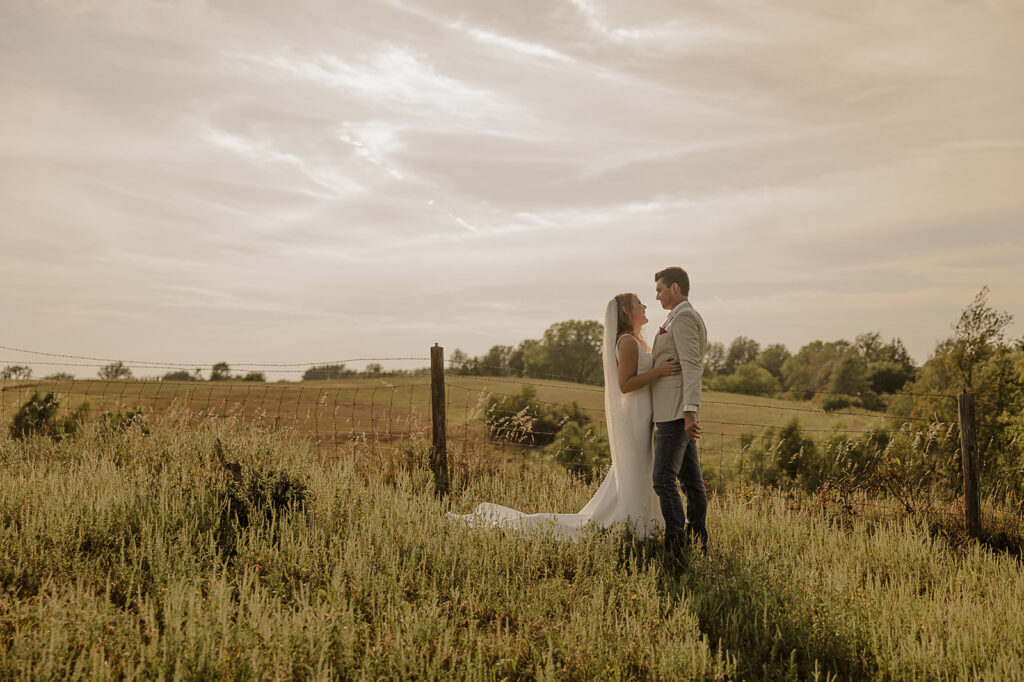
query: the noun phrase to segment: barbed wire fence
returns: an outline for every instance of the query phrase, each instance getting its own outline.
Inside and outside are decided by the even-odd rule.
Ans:
[[[364,358],[302,363],[241,363],[229,365],[236,371],[297,374],[304,369],[364,362],[395,364],[430,362],[430,371],[397,369],[355,373],[335,381],[193,381],[80,379],[58,374],[53,378],[0,378],[0,415],[5,423],[35,394],[55,393],[69,410],[85,405],[90,415],[140,409],[152,419],[161,419],[177,406],[194,417],[266,424],[308,437],[321,456],[341,455],[359,447],[378,451],[407,451],[416,443],[431,442],[430,461],[439,494],[448,490],[447,449],[454,446],[466,457],[496,452],[549,457],[570,461],[591,452],[601,453],[606,425],[602,387],[579,384],[576,377],[531,373],[511,375],[506,368],[443,358],[443,349],[435,345],[429,356]],[[889,493],[883,501],[866,490],[841,489],[849,453],[870,438],[924,438],[958,462],[935,462],[917,475],[921,494],[941,481],[947,490],[964,490],[951,504],[961,506],[968,533],[980,533],[981,491],[978,473],[978,450],[974,435],[973,396],[901,392],[903,399],[957,402],[958,420],[945,419],[936,411],[930,415],[879,413],[852,409],[826,410],[810,402],[797,403],[704,389],[701,439],[699,446],[704,474],[711,485],[740,487],[749,482],[780,495],[790,495],[779,470],[796,471],[805,452],[814,447],[828,485],[818,499],[866,509],[917,511],[917,502]],[[17,362],[30,369],[45,367],[99,368],[117,362],[134,369],[189,370],[211,364],[123,360],[43,352],[0,346],[0,350],[40,357],[44,360],[0,361],[0,366]],[[782,431],[793,416],[808,422],[800,425],[801,443],[784,456]],[[881,447],[864,455],[871,466],[892,466]],[[1000,472],[1005,480],[1024,481],[1024,466]],[[838,395],[817,390],[811,397]],[[549,420],[535,412],[550,411]]]

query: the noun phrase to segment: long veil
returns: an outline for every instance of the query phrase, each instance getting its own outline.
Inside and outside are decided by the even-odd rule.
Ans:
[[[498,526],[523,531],[539,528],[551,529],[559,537],[575,539],[584,526],[591,522],[603,528],[620,521],[625,521],[636,536],[643,538],[663,520],[650,481],[651,470],[650,435],[650,402],[648,396],[645,411],[630,410],[630,401],[619,388],[617,355],[618,303],[614,297],[606,307],[602,352],[604,383],[605,422],[611,458],[611,467],[596,492],[578,513],[546,513],[528,514],[489,502],[480,503],[472,513],[463,515],[449,514],[450,518],[476,525]]]

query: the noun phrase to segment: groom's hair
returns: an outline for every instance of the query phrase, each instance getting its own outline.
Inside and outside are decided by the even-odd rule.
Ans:
[[[655,276],[655,281],[662,280],[667,287],[674,283],[679,286],[680,292],[683,296],[688,296],[690,288],[689,278],[687,272],[680,267],[669,267],[658,272]]]

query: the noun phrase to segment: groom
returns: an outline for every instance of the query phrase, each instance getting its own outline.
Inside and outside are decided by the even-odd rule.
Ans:
[[[700,540],[702,548],[706,550],[708,535],[705,523],[707,500],[696,444],[701,432],[698,420],[701,397],[702,361],[706,346],[706,329],[702,318],[688,301],[689,279],[686,271],[678,267],[669,267],[655,274],[657,298],[663,307],[670,312],[654,341],[652,352],[655,367],[664,358],[677,358],[682,368],[681,374],[663,376],[652,382],[653,420],[656,425],[653,478],[653,487],[658,496],[666,527],[665,540],[666,554],[678,557],[693,536]],[[685,516],[675,479],[681,483],[686,499]]]

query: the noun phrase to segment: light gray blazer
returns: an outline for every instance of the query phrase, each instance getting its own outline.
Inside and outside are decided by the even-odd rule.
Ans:
[[[707,334],[704,322],[688,300],[675,307],[664,324],[665,333],[656,334],[652,349],[653,362],[656,367],[664,358],[676,357],[681,365],[681,374],[660,377],[651,383],[651,390],[653,406],[652,421],[661,422],[683,419],[685,407],[695,408],[699,418],[701,399],[702,363],[707,343]]]

